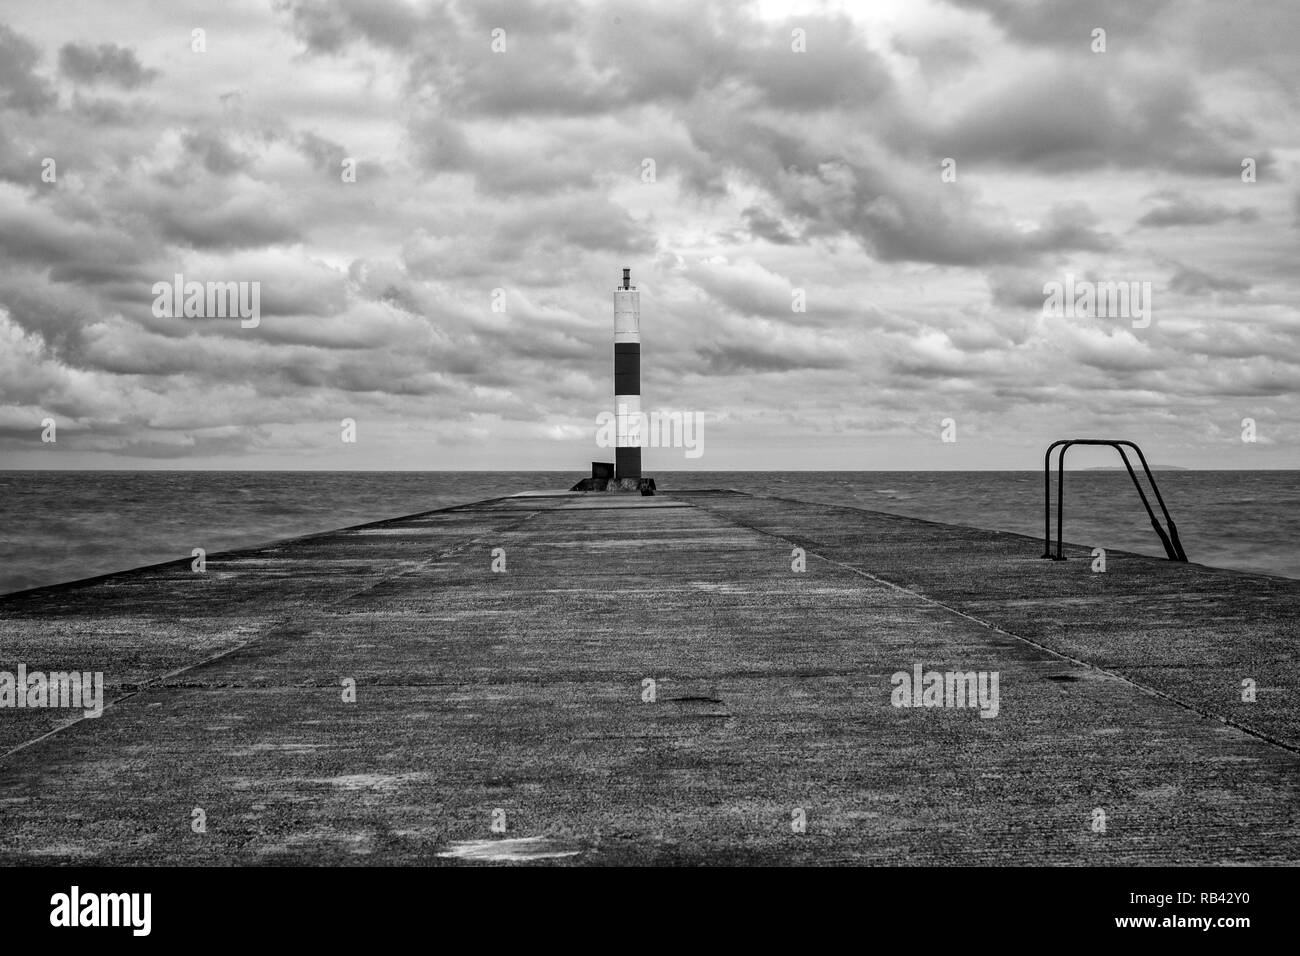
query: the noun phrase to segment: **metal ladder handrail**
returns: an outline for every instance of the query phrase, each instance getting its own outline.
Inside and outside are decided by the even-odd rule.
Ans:
[[[1118,451],[1155,530],[1161,541],[1169,560],[1187,562],[1187,558],[1178,535],[1176,526],[1166,506],[1150,468],[1140,447],[1133,442],[1124,440],[1069,439],[1054,441],[1046,451],[1044,462],[1045,516],[1044,558],[1064,561],[1063,546],[1064,462],[1066,453],[1072,445],[1092,445],[1113,447]],[[1050,458],[1052,451],[1059,446],[1061,451],[1058,457],[1057,544],[1056,555],[1051,554]],[[1168,535],[1156,518],[1148,499],[1123,448],[1130,447],[1137,453],[1145,474],[1168,526]]]

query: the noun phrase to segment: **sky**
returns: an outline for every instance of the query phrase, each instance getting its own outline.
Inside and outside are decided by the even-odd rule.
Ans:
[[[597,446],[600,413],[612,407],[613,290],[626,266],[641,294],[642,408],[697,416],[698,458],[679,448],[645,448],[645,470],[1034,469],[1054,438],[1136,439],[1152,461],[1193,468],[1300,468],[1300,368],[1300,5],[1293,1],[915,0],[846,4],[328,0],[0,3],[0,468],[586,470],[613,453]],[[155,287],[180,273],[187,281],[258,284],[259,322],[157,313]],[[1050,282],[1126,283],[1148,316],[1044,308]]]

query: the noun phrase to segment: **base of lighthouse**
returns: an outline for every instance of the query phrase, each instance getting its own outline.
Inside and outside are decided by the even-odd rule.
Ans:
[[[641,477],[634,479],[627,478],[623,479],[585,478],[573,486],[570,490],[575,492],[636,493],[646,496],[656,495],[656,484],[654,478]]]
[[[615,463],[616,477],[621,480],[638,480],[642,477],[641,466],[641,447],[621,447],[615,449]]]

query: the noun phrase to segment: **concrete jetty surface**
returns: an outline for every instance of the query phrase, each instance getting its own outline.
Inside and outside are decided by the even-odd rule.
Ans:
[[[0,709],[0,863],[429,865],[518,859],[566,865],[659,863],[946,864],[1293,864],[1300,860],[1300,710],[1297,706],[1300,582],[1109,552],[1106,573],[1092,573],[1088,547],[1067,547],[1069,562],[1042,561],[1039,540],[841,507],[721,492],[655,496],[533,495],[493,500],[215,556],[197,573],[189,560],[0,598],[0,669],[104,671],[107,706],[99,719],[53,709]],[[922,670],[998,673],[997,716],[969,707],[894,707],[894,673]],[[1256,683],[1255,702],[1242,701],[1245,680]]]

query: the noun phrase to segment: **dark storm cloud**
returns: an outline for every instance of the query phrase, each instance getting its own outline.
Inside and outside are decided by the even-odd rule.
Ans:
[[[1037,77],[1023,72],[970,104],[956,119],[926,131],[926,139],[934,153],[955,157],[959,163],[995,163],[1035,168],[1047,174],[1109,166],[1172,169],[1204,176],[1232,175],[1241,157],[1256,153],[1250,125],[1241,120],[1210,115],[1183,71],[1087,71],[1075,68]],[[1256,157],[1265,169],[1274,161],[1265,150]]]
[[[58,281],[102,281],[106,278],[132,276],[138,262],[137,241],[127,232],[107,224],[92,224],[27,208],[0,208],[0,256],[11,265],[20,264],[29,269],[47,272]]]
[[[417,41],[423,25],[419,16],[405,4],[394,0],[345,0],[294,2],[290,0],[273,0],[273,6],[279,12],[289,14],[294,35],[305,44],[311,52],[325,54],[341,53],[348,45],[362,40],[403,51]]]
[[[348,154],[344,146],[310,131],[302,131],[296,138],[295,145],[310,161],[317,170],[331,176],[337,176],[341,169],[341,163]]]
[[[75,366],[83,360],[85,331],[95,317],[94,309],[68,287],[48,286],[29,277],[19,280],[9,279],[0,290],[0,306],[7,310],[11,319],[18,327],[39,337],[49,353]]]
[[[959,202],[946,202],[932,193],[890,195],[876,190],[886,188],[872,172],[855,181],[849,206],[823,210],[821,219],[837,218],[864,243],[876,258],[885,261],[917,261],[951,265],[976,265],[1023,262],[1048,254],[1078,250],[1103,250],[1114,244],[1112,239],[1095,228],[1095,219],[1083,205],[1075,203],[1053,207],[1045,221],[1029,232],[1019,232]]]
[[[746,228],[751,235],[779,245],[790,245],[798,241],[785,228],[780,220],[756,206],[750,206],[742,211]]]
[[[1087,204],[1081,201],[1071,201],[1054,205],[1038,232],[1031,235],[1027,242],[1030,249],[1047,253],[1066,251],[1105,251],[1113,248],[1118,244],[1113,237],[1098,230],[1099,218]]]
[[[687,121],[696,145],[723,166],[755,180],[782,203],[785,214],[807,221],[805,236],[845,232],[858,238],[873,256],[883,261],[919,261],[950,265],[1017,262],[1058,251],[1107,248],[1113,240],[1095,228],[1095,219],[1081,203],[1059,204],[1037,228],[1027,232],[1010,228],[994,210],[979,207],[964,190],[942,187],[936,171],[922,179],[895,164],[851,161],[826,151],[825,144],[796,134],[785,123],[779,126],[735,116],[717,117],[709,110],[695,111]]]
[[[132,89],[151,82],[158,74],[156,70],[145,69],[131,49],[111,44],[103,44],[95,47],[70,43],[60,48],[58,61],[60,71],[66,76],[81,83],[104,83]]]
[[[424,169],[433,174],[453,172],[471,175],[478,192],[493,195],[536,195],[589,187],[595,184],[595,174],[590,157],[571,142],[555,142],[551,137],[537,143],[523,138],[513,143],[492,143],[482,146],[473,146],[461,122],[436,113],[413,122],[411,134],[417,158]]]
[[[263,209],[254,202],[235,201],[220,208],[163,208],[158,211],[158,225],[161,235],[171,241],[197,249],[228,250],[254,248],[298,239],[301,233],[290,214]]]
[[[188,154],[210,172],[218,176],[228,176],[246,169],[250,164],[250,159],[236,151],[226,143],[220,134],[208,132],[186,132],[182,138],[182,145]]]
[[[0,22],[0,107],[20,110],[34,115],[57,103],[57,96],[49,82],[37,74],[34,69],[41,59],[40,49],[4,24]]]

